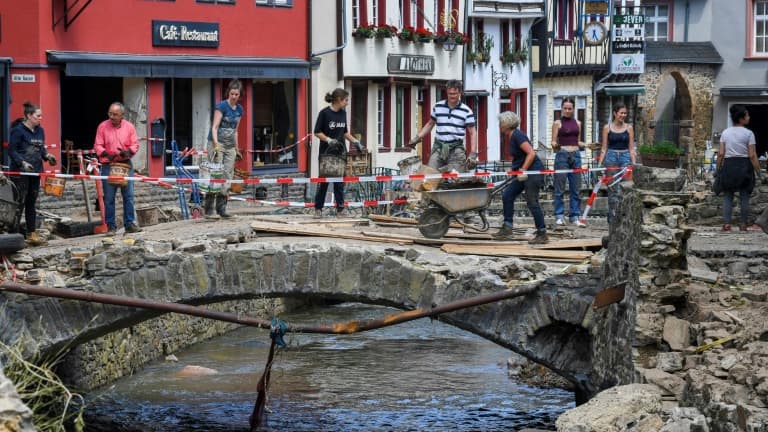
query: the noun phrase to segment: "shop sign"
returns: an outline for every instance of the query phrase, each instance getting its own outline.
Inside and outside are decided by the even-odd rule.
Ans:
[[[34,74],[12,74],[11,77],[11,81],[15,83],[32,83],[36,82],[36,78]]]
[[[198,47],[218,47],[220,38],[219,27],[218,23],[193,22],[177,21],[166,21],[152,20],[152,40],[153,46],[175,46]]]
[[[603,14],[603,15],[608,13],[608,8],[609,4],[608,0],[587,0],[584,6],[584,13],[587,14]]]
[[[613,23],[616,25],[645,25],[645,15],[613,15]]]
[[[611,73],[616,74],[640,74],[644,73],[644,69],[645,63],[644,58],[644,54],[614,54],[611,58]]]
[[[614,27],[613,31],[614,35],[613,40],[622,40],[635,39],[644,40],[644,27],[631,27],[627,28],[621,27]]]
[[[644,51],[644,41],[612,41],[612,52],[629,52]]]
[[[435,66],[435,60],[433,56],[413,55],[401,55],[389,54],[387,61],[388,73],[398,73],[411,74],[430,75],[434,74]]]

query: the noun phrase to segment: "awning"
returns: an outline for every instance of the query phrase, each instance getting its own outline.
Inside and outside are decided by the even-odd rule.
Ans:
[[[47,51],[48,63],[65,64],[65,73],[70,76],[174,78],[254,78],[277,79],[308,79],[310,75],[310,61],[294,58],[226,57],[218,56],[117,54],[78,52]]]
[[[768,97],[768,87],[764,86],[733,86],[729,87],[722,87],[719,92],[720,96],[729,97]]]
[[[486,90],[467,90],[463,92],[463,96],[466,97],[474,96],[479,97],[486,97],[490,95],[490,93]]]
[[[604,92],[606,95],[611,96],[636,95],[645,93],[645,89],[644,85],[636,83],[601,83],[596,90],[598,92]]]

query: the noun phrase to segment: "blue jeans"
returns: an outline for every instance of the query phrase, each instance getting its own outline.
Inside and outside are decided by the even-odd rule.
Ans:
[[[126,227],[135,224],[135,216],[133,192],[134,188],[133,181],[128,181],[127,186],[121,187],[109,184],[108,180],[102,180],[104,192],[104,207],[106,224],[109,229],[116,229],[116,219],[115,200],[117,188],[121,190],[123,202],[124,226]],[[110,172],[110,164],[103,164],[101,168],[100,175],[108,176]],[[134,170],[131,168],[128,175],[133,176]],[[132,167],[132,163],[128,162]]]
[[[748,224],[750,209],[750,193],[745,190],[739,190],[740,202],[740,220],[742,225]],[[724,191],[723,212],[723,218],[724,224],[730,224],[732,216],[734,192],[732,191]]]
[[[630,165],[631,160],[629,151],[619,151],[608,149],[605,156],[604,162],[604,166],[614,168],[622,168]],[[615,217],[617,208],[620,198],[618,191],[618,187],[612,187],[608,192],[608,202],[609,206],[607,219],[610,224]],[[616,169],[607,169],[604,175],[612,175],[619,171]]]
[[[580,218],[580,200],[579,195],[581,187],[581,173],[570,173],[568,174],[554,174],[554,200],[553,202],[555,218],[562,218],[564,215],[564,205],[563,198],[566,182],[568,183],[569,195],[569,217],[572,223]],[[573,169],[581,168],[582,165],[580,151],[570,152],[565,150],[561,150],[556,153],[554,163],[554,169],[558,170]]]
[[[505,188],[502,194],[504,225],[511,228],[513,227],[514,211],[514,201],[521,193],[525,192],[526,204],[533,217],[537,233],[546,233],[546,227],[543,213],[539,202],[539,193],[544,181],[543,175],[538,174],[536,175],[530,175],[525,182],[513,181]],[[539,170],[543,169],[543,164],[537,159],[528,170]],[[512,168],[515,170],[520,168]]]

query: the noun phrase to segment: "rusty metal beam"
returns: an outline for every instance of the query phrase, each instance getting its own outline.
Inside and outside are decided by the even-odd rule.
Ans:
[[[611,304],[617,303],[623,300],[625,296],[625,289],[627,282],[625,281],[613,286],[605,289],[597,293],[593,302],[593,308],[599,308],[607,306]]]
[[[163,312],[172,312],[266,329],[271,329],[271,321],[262,319],[213,310],[201,307],[178,303],[134,298],[60,288],[44,287],[5,281],[0,286],[0,291],[8,291],[38,296],[61,298],[153,310]],[[377,329],[426,317],[434,317],[441,314],[521,296],[534,292],[541,286],[541,281],[493,293],[480,295],[428,308],[422,308],[388,315],[382,318],[362,321],[352,321],[327,325],[287,325],[287,332],[334,334],[349,334]]]

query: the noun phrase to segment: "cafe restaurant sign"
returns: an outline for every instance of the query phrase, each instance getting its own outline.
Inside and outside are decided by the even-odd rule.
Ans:
[[[152,20],[152,40],[153,46],[176,46],[199,47],[218,47],[220,39],[219,27],[219,23],[192,22],[180,21],[166,21]]]
[[[434,74],[435,66],[435,60],[433,56],[413,55],[398,55],[390,54],[387,59],[387,67],[389,73],[415,74],[426,75],[430,75]]]

